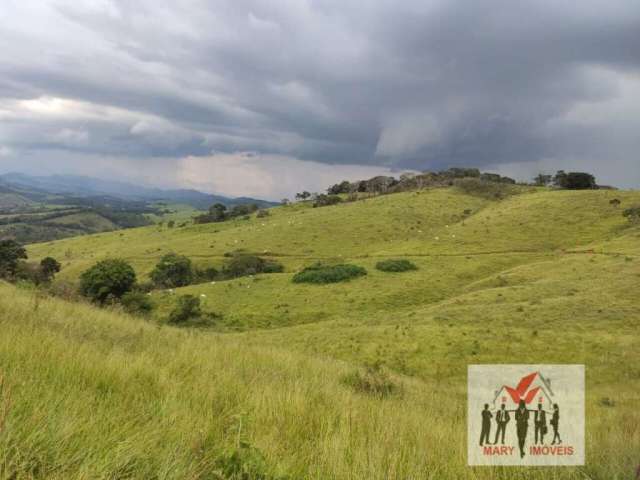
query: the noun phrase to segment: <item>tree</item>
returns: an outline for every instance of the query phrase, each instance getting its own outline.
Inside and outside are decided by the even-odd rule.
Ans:
[[[567,173],[563,170],[559,170],[553,178],[553,182],[555,186],[560,188],[577,190],[584,189],[593,189],[597,188],[596,178],[591,174],[584,172],[571,172]]]
[[[150,275],[151,280],[158,286],[169,288],[181,287],[188,285],[193,281],[194,273],[191,260],[185,256],[179,255],[175,253],[168,253],[162,257]]]
[[[568,172],[565,182],[565,188],[578,190],[583,189],[592,189],[597,188],[596,180],[594,176],[588,173],[584,172]]]
[[[299,200],[303,201],[311,197],[311,193],[307,191],[304,191],[300,193],[296,193],[295,197],[298,201]]]
[[[210,215],[215,219],[212,221],[223,221],[225,218],[227,208],[224,204],[218,203],[216,203],[209,208],[209,215]]]
[[[129,263],[120,259],[108,259],[99,262],[84,272],[80,277],[80,293],[86,297],[97,303],[103,304],[110,299],[120,299],[123,295],[131,290],[136,281],[136,276],[135,272]]]
[[[533,180],[535,185],[540,186],[546,186],[552,183],[553,179],[553,176],[548,174],[539,173]]]
[[[259,207],[256,204],[253,203],[249,204],[239,204],[234,206],[229,213],[228,216],[232,218],[248,215],[256,211]]]
[[[200,215],[194,217],[194,223],[199,224],[209,223],[216,222],[221,222],[227,219],[227,208],[224,204],[216,203],[209,208],[208,213]]]
[[[345,193],[345,194],[350,192],[351,186],[350,182],[345,180],[338,184],[335,184],[327,189],[327,193],[333,195],[342,194],[340,193]]]
[[[21,259],[27,259],[27,253],[23,246],[13,240],[4,240],[0,242],[0,278],[9,279],[15,275],[18,264]]]
[[[42,275],[42,279],[46,282],[50,281],[54,278],[55,274],[59,272],[61,268],[61,264],[55,259],[51,257],[46,257],[40,261],[40,270]]]
[[[459,178],[476,177],[474,178],[480,177],[481,174],[478,168],[468,168],[452,167],[445,171],[438,172],[443,176],[450,178]]]
[[[557,187],[562,188],[566,188],[567,176],[566,172],[563,170],[558,170],[554,177],[553,178],[553,184]]]

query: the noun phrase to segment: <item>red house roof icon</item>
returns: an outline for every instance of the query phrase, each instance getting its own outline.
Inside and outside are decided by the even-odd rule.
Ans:
[[[549,401],[553,393],[550,387],[550,382],[544,378],[540,372],[534,372],[521,378],[516,387],[512,387],[504,384],[496,393],[496,400],[504,390],[515,404],[518,404],[522,399],[527,404],[531,404],[537,396],[545,396]]]

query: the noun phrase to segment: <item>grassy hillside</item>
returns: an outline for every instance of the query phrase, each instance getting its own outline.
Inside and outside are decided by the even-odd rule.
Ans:
[[[451,188],[376,197],[365,201],[314,209],[305,204],[274,208],[270,217],[169,229],[159,225],[34,245],[28,249],[32,259],[51,255],[63,261],[62,279],[75,281],[80,272],[101,258],[116,256],[130,260],[142,278],[168,250],[187,255],[201,265],[222,265],[225,253],[239,248],[269,256],[285,264],[285,272],[191,286],[172,292],[153,292],[157,320],[163,320],[180,293],[203,295],[204,309],[222,315],[212,330],[177,329],[107,311],[49,300],[7,286],[0,289],[0,367],[13,398],[0,437],[0,468],[42,478],[211,478],[230,464],[233,451],[244,467],[294,478],[568,479],[627,479],[640,462],[640,350],[636,347],[640,339],[640,231],[621,216],[622,208],[640,203],[639,192],[601,191],[533,191],[498,201],[468,195]],[[466,366],[472,363],[585,363],[587,367],[587,467],[525,470],[466,467]],[[299,269],[318,260],[354,263],[366,267],[369,274],[342,285],[295,285],[290,278]],[[357,391],[341,379],[370,363],[383,363],[400,392],[382,400]],[[378,259],[411,258],[419,270],[403,273],[384,273],[373,268]],[[622,201],[620,208],[608,203],[615,197]],[[237,446],[246,441],[256,450]]]
[[[590,244],[600,253],[638,254],[637,241],[621,214],[623,205],[640,203],[640,193],[603,191],[571,192],[541,191],[514,196],[502,201],[494,201],[467,195],[453,189],[437,189],[391,195],[330,207],[312,208],[307,203],[275,208],[269,217],[169,229],[157,226],[79,238],[32,246],[29,251],[31,257],[53,256],[63,261],[62,278],[75,280],[81,272],[100,259],[116,256],[129,260],[143,279],[163,254],[172,251],[189,256],[199,265],[222,267],[225,253],[240,249],[273,258],[285,265],[285,273],[191,286],[179,292],[205,295],[205,309],[224,315],[218,327],[236,329],[285,326],[337,318],[376,319],[407,312],[457,296],[470,285],[519,266],[542,262],[555,262]],[[368,268],[368,276],[349,283],[323,286],[291,285],[291,273],[316,261],[351,261]],[[420,269],[401,275],[378,272],[374,267],[376,262],[387,257],[409,257]],[[160,317],[165,316],[175,299],[171,292],[153,293]],[[608,201],[614,197],[622,200],[622,206],[614,207]]]

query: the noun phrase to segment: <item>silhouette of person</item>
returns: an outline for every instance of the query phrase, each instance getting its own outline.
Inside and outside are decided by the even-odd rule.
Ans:
[[[554,404],[553,407],[554,411],[553,412],[552,418],[550,422],[553,428],[554,434],[553,440],[551,445],[555,445],[557,438],[559,444],[562,443],[559,433],[559,420],[560,416],[559,412],[559,408],[557,404]]]
[[[484,441],[485,443],[490,444],[489,436],[491,427],[491,419],[493,416],[489,409],[489,405],[485,403],[482,413],[482,425],[480,441],[480,446],[483,446]]]
[[[501,409],[496,412],[496,417],[497,429],[494,444],[498,444],[498,439],[501,433],[501,443],[505,445],[505,440],[506,424],[510,421],[510,417],[509,413],[506,409],[505,404],[502,404]]]
[[[535,434],[535,443],[544,444],[544,436],[547,430],[546,417],[546,412],[542,408],[542,404],[538,404],[538,408],[535,412],[534,418]]]
[[[515,412],[515,418],[517,431],[518,443],[520,451],[521,458],[525,456],[525,452],[524,450],[528,428],[528,424],[530,413],[526,406],[525,402],[521,399],[519,403],[518,407]]]

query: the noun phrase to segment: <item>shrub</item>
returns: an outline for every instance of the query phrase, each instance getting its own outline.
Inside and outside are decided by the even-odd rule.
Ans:
[[[321,194],[316,197],[312,207],[320,207],[334,205],[342,202],[341,196],[335,195],[329,195]]]
[[[205,282],[214,280],[218,277],[219,273],[217,269],[213,267],[207,267],[203,269],[196,268],[194,271],[194,282]]]
[[[640,206],[634,206],[623,211],[622,215],[627,218],[629,222],[635,224],[640,223]]]
[[[51,296],[63,299],[67,301],[80,301],[80,297],[77,286],[73,283],[69,281],[61,281],[59,280],[51,284],[46,287],[47,291]]]
[[[384,370],[379,362],[366,366],[364,372],[358,370],[350,374],[346,375],[341,379],[343,384],[351,388],[358,393],[369,395],[380,399],[388,397],[394,394],[398,394],[402,392],[401,386],[393,382],[388,373]]]
[[[609,397],[601,397],[599,401],[599,405],[605,407],[614,407],[617,405],[616,404],[615,400],[614,400]]]
[[[54,278],[55,274],[59,272],[61,268],[61,264],[55,259],[51,257],[46,257],[40,261],[40,269],[42,277],[45,282],[50,281]]]
[[[130,264],[123,260],[119,259],[108,259],[99,262],[81,274],[80,279],[80,293],[95,302],[103,304],[110,298],[119,299],[126,293],[130,291],[136,282],[136,274]]]
[[[234,206],[228,214],[229,218],[241,217],[246,216],[258,210],[259,207],[255,204],[239,204]]]
[[[223,270],[224,275],[231,278],[257,274],[262,273],[280,273],[284,271],[284,267],[280,263],[270,260],[266,260],[255,255],[239,253],[240,254],[231,254],[231,258],[225,265]]]
[[[381,261],[376,263],[376,269],[386,272],[404,272],[406,271],[417,270],[417,266],[409,260],[403,259],[390,259]]]
[[[33,284],[38,285],[44,281],[43,275],[39,265],[23,261],[20,261],[16,266],[13,276],[11,278],[12,281],[21,282],[25,282]]]
[[[163,256],[150,275],[152,281],[158,286],[166,288],[172,288],[185,286],[190,284],[193,280],[194,274],[192,264],[190,259],[184,256],[173,253],[169,253]]]
[[[146,293],[152,292],[155,288],[155,284],[154,283],[150,281],[146,281],[146,282],[137,283],[134,288],[135,292]]]
[[[202,313],[200,307],[200,298],[190,294],[178,297],[176,305],[169,315],[168,322],[174,324],[183,323],[191,319],[200,317]]]
[[[152,311],[153,305],[148,296],[144,293],[137,291],[135,292],[128,292],[122,296],[121,303],[126,312],[133,315],[146,316]]]
[[[326,265],[318,263],[317,264],[307,267],[293,276],[292,281],[295,283],[308,283],[325,284],[351,280],[356,277],[363,276],[367,274],[366,270],[362,267],[350,264]]]
[[[61,264],[51,257],[45,257],[39,264],[22,261],[18,262],[14,274],[14,279],[26,281],[38,285],[50,282],[54,277],[56,273],[60,271]]]
[[[261,209],[257,211],[256,216],[258,218],[264,218],[270,216],[270,212],[268,210],[264,209]]]
[[[263,266],[262,272],[260,273],[280,273],[284,272],[284,266],[281,264],[275,261],[271,260],[265,260]]]

